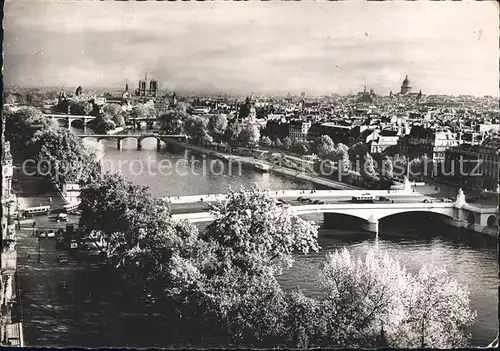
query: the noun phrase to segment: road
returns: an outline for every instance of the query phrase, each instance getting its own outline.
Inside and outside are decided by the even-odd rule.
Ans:
[[[210,207],[209,204],[200,201],[196,203],[182,204],[172,204],[171,207],[172,214],[179,214],[201,212],[208,211]],[[392,196],[388,193],[385,197],[390,201],[394,201],[394,203],[415,203],[421,202],[427,199],[436,201],[436,199],[423,195],[402,195]],[[335,197],[335,199],[327,198],[324,196],[315,196],[315,194],[308,193],[301,196],[313,200],[318,200],[322,201],[326,204],[343,203],[351,203],[352,197],[348,196],[343,196]],[[307,205],[308,203],[298,201],[297,198],[292,199],[291,198],[282,199],[292,206]],[[381,201],[377,200],[377,202],[383,203],[388,201]]]

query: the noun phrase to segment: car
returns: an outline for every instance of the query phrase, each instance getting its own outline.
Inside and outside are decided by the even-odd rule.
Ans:
[[[303,198],[302,197],[298,197],[297,200],[298,201],[302,202],[303,200]]]
[[[78,244],[76,240],[71,240],[70,243],[70,249],[76,249],[78,248]]]
[[[387,197],[383,196],[380,196],[379,199],[381,201],[390,201]]]
[[[424,199],[423,202],[426,203],[432,203],[432,200],[428,199]]]
[[[324,204],[324,201],[320,200],[314,200],[313,203],[316,204]]]
[[[68,220],[68,215],[65,213],[59,213],[56,217],[56,221],[58,222],[62,221],[67,222]]]
[[[446,198],[442,198],[441,201],[445,203],[452,203],[453,201],[452,199]]]
[[[47,230],[47,237],[50,238],[54,238],[55,236],[55,232],[53,230],[49,230],[48,232]]]
[[[40,238],[44,238],[48,236],[47,235],[45,231],[40,231],[38,234],[39,239]]]
[[[308,197],[306,201],[309,203],[313,203],[315,202],[311,199],[309,198]]]

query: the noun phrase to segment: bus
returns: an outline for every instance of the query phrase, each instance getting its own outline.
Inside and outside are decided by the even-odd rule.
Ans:
[[[71,203],[73,204],[68,204],[63,206],[63,212],[68,213],[76,212],[78,208],[79,204],[80,203]]]
[[[368,193],[364,194],[362,194],[358,196],[353,196],[352,198],[352,202],[355,203],[374,203],[375,199],[376,200],[375,196]]]
[[[46,205],[48,206],[43,206],[31,207],[23,209],[20,211],[23,218],[31,217],[37,215],[48,215],[50,212],[50,206]]]

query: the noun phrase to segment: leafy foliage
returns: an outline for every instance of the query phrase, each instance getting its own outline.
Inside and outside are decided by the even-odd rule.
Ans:
[[[271,146],[272,144],[272,142],[270,138],[266,136],[261,136],[260,143],[263,146]]]
[[[244,147],[253,147],[257,145],[260,138],[260,131],[258,126],[250,124],[247,124],[242,127],[239,137],[240,145]]]
[[[173,134],[175,135],[184,133],[184,121],[188,118],[187,114],[181,111],[177,110],[172,110],[160,115],[157,120],[159,124],[161,132],[167,134]]]

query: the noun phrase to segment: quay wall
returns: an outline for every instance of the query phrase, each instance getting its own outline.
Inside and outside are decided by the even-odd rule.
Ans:
[[[293,170],[284,167],[274,166],[274,165],[268,170],[271,172],[301,180],[308,181],[320,185],[335,189],[352,190],[363,190],[360,188],[340,182],[312,176],[299,171]],[[254,167],[255,163],[255,159],[251,157],[245,157],[227,154],[205,148],[195,145],[193,145],[176,140],[170,139],[163,139],[164,142],[183,147],[190,150],[203,154],[222,159],[229,162],[238,162],[244,165]],[[260,164],[265,162],[259,160]]]

